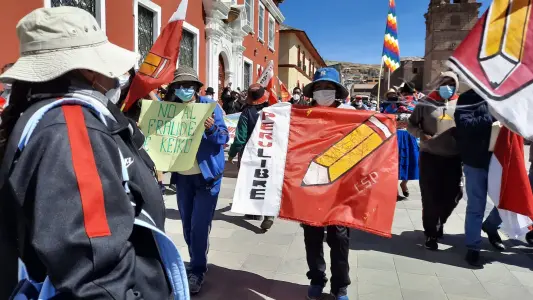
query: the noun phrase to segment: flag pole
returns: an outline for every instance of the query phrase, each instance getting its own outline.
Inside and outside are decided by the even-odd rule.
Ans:
[[[383,58],[382,56],[381,62],[379,75],[378,79],[378,83],[377,100],[377,105],[376,109],[379,113],[380,109],[380,100],[381,88],[381,84],[382,78],[381,80],[383,68]]]
[[[390,88],[390,79],[391,71],[389,68],[388,70],[387,74],[388,72],[387,87],[387,92]]]

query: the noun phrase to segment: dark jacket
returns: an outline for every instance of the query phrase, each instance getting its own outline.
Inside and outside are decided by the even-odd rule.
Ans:
[[[472,90],[470,90],[460,95],[458,101],[456,110],[454,116],[456,124],[456,138],[459,150],[464,164],[472,167],[488,169],[489,164],[492,153],[488,150],[489,148],[492,124],[495,120],[489,112],[487,104],[485,100]]]
[[[266,105],[247,105],[241,114],[237,125],[235,137],[234,141],[231,146],[228,155],[230,157],[235,157],[239,153],[241,153],[246,145],[252,134],[259,117],[262,108],[266,107]]]
[[[150,214],[159,230],[164,230],[165,214],[164,203],[152,169],[154,163],[142,159],[141,150],[132,140],[128,121],[114,104],[109,106],[110,110],[117,122],[108,119],[109,126],[105,126],[92,111],[84,107],[69,111],[69,124],[66,119],[65,106],[52,109],[42,117],[24,150],[19,154],[2,191],[2,201],[12,210],[3,211],[3,217],[21,215],[24,219],[25,232],[23,242],[22,258],[26,265],[31,278],[39,282],[48,276],[59,294],[56,299],[169,299],[171,292],[152,233],[133,224],[141,209]],[[126,193],[122,180],[121,158],[118,149],[123,155],[128,171],[130,193]],[[89,149],[81,152],[88,154],[80,164],[79,155],[75,165],[73,149]],[[11,229],[16,228],[17,224],[14,220]]]

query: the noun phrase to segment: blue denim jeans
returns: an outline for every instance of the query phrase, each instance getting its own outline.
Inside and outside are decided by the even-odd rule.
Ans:
[[[488,232],[497,232],[502,222],[496,207],[491,211],[484,223],[483,220],[487,202],[488,176],[488,171],[484,169],[476,168],[466,165],[464,165],[464,171],[466,179],[467,206],[466,213],[465,227],[466,245],[468,249],[479,251],[481,243],[481,236],[482,224]]]

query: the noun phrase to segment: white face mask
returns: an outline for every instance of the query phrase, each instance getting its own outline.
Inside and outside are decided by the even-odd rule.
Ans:
[[[336,92],[335,90],[319,90],[313,92],[313,99],[321,106],[330,106],[335,102],[335,98]]]
[[[128,73],[129,74],[124,74],[119,77],[118,78],[120,88],[126,88],[129,83],[130,78],[130,74]]]
[[[293,99],[297,101],[300,100],[300,95],[298,94],[294,94],[293,97]]]
[[[120,87],[119,87],[108,90],[105,95],[113,104],[119,103],[118,102],[120,99],[121,94],[121,90]]]
[[[5,90],[11,90],[12,86],[13,85],[9,83],[8,85],[8,83],[4,83],[3,85]]]

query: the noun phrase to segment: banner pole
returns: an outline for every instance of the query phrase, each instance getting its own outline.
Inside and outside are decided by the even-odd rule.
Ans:
[[[377,105],[376,109],[379,113],[380,109],[380,102],[381,88],[381,84],[382,78],[381,80],[383,68],[383,57],[381,61],[379,76],[378,79],[378,83],[377,100]]]
[[[391,72],[389,68],[388,70],[387,74],[388,72],[387,87],[387,92],[390,88],[390,78]]]

